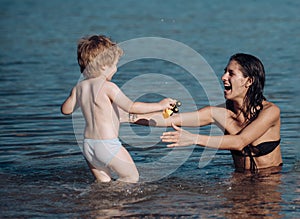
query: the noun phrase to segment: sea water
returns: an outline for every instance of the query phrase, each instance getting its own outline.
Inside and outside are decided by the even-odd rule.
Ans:
[[[75,1],[1,0],[0,18],[0,74],[0,113],[1,128],[0,139],[0,218],[108,218],[112,217],[187,218],[300,218],[300,186],[299,130],[300,106],[299,99],[300,39],[299,16],[300,2],[295,0],[279,1],[192,1]],[[120,137],[136,163],[142,177],[141,183],[133,185],[125,185],[116,181],[107,184],[95,183],[80,150],[74,129],[74,118],[61,115],[60,106],[80,77],[79,68],[76,61],[76,43],[79,38],[91,34],[105,34],[120,43],[139,38],[151,37],[171,40],[177,47],[180,55],[187,47],[201,55],[214,72],[209,74],[217,77],[210,83],[217,91],[224,68],[230,56],[238,52],[252,53],[263,61],[266,71],[265,96],[281,108],[281,146],[284,165],[282,170],[251,176],[234,172],[230,153],[226,151],[207,150],[192,146],[172,152],[158,138],[165,129],[125,124],[121,125]],[[167,59],[173,55],[162,52],[157,55],[147,40],[142,47],[134,47],[136,53],[150,50],[150,56],[120,65],[113,81],[123,88],[131,81],[141,90],[130,93],[130,86],[126,90],[137,99],[156,101],[160,99],[171,82],[177,85],[170,90],[173,98],[179,98],[183,103],[179,110],[186,111],[202,107],[219,98],[206,92],[205,82],[206,78],[199,69],[200,79],[178,64]],[[208,134],[212,132],[209,127],[195,131]],[[191,57],[185,55],[179,59],[190,63]],[[143,75],[151,80],[137,80]],[[144,91],[149,87],[153,90]]]

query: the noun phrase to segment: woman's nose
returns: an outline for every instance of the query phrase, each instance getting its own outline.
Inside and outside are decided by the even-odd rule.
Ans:
[[[224,81],[227,79],[228,75],[226,72],[222,75],[221,80]]]

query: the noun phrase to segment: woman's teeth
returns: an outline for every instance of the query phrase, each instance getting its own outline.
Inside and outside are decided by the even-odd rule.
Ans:
[[[231,86],[229,85],[224,85],[225,90],[231,90]]]

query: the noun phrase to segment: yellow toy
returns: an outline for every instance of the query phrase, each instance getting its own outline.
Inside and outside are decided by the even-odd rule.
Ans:
[[[173,115],[173,113],[178,113],[179,111],[178,107],[179,107],[181,106],[181,102],[177,101],[176,104],[175,103],[172,109],[167,109],[163,110],[163,117],[166,119]]]

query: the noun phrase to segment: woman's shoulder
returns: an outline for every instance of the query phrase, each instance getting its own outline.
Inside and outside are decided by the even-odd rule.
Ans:
[[[263,104],[263,111],[274,112],[274,113],[276,112],[280,113],[280,108],[274,103],[268,101],[264,101]]]
[[[280,117],[280,108],[275,104],[271,102],[265,101],[263,103],[263,108],[259,115],[260,118],[264,118],[264,120],[267,119],[267,120],[278,121],[278,120]]]

